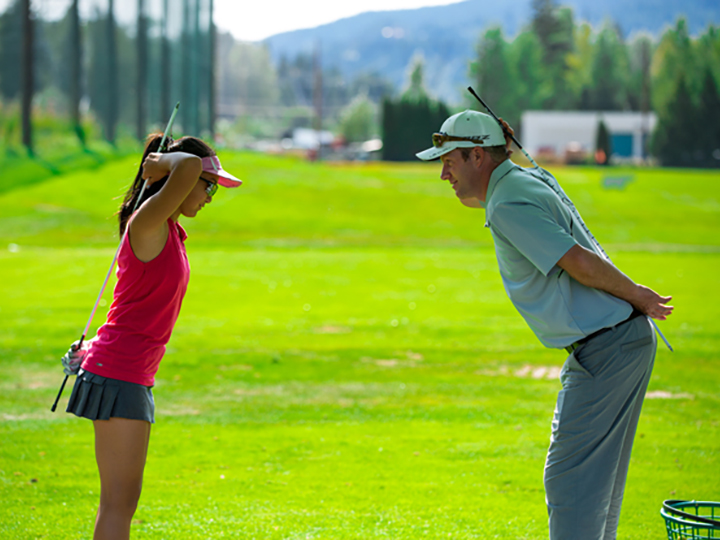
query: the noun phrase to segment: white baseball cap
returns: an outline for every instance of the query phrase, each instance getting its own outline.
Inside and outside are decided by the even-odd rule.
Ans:
[[[471,110],[467,110],[449,117],[442,125],[438,133],[433,134],[433,147],[416,154],[419,159],[426,161],[435,160],[457,148],[471,148],[477,146],[489,147],[494,146],[504,146],[506,142],[501,125],[493,118],[486,114]]]

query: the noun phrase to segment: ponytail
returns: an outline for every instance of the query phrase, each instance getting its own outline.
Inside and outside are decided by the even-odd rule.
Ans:
[[[125,195],[118,213],[119,223],[119,232],[121,237],[123,236],[127,223],[133,212],[137,208],[152,195],[158,192],[161,187],[165,184],[167,177],[159,181],[154,183],[146,189],[142,196],[142,200],[138,201],[144,182],[142,175],[142,166],[146,157],[151,153],[159,151],[160,145],[163,135],[156,133],[148,136],[140,165],[137,173],[132,185]],[[170,137],[166,138],[168,147],[174,142]]]

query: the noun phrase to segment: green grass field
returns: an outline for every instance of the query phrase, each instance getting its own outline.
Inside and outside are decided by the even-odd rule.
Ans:
[[[542,472],[564,353],[541,347],[504,294],[483,212],[462,208],[447,183],[440,182],[438,164],[311,164],[288,158],[229,152],[221,156],[227,169],[247,181],[239,190],[222,190],[195,220],[185,220],[192,273],[188,294],[154,390],[157,407],[142,495],[132,538],[155,539],[255,538],[260,539],[541,539],[547,537]],[[118,240],[113,211],[139,160],[130,158],[0,193],[0,539],[90,539],[99,490],[90,422],[49,410],[63,377],[59,359],[83,329]],[[620,530],[622,540],[666,539],[659,508],[665,498],[720,500],[720,306],[717,290],[720,255],[720,172],[568,168],[553,170],[615,262],[635,280],[674,296],[675,314],[660,325],[677,352],[660,347],[634,450]],[[602,188],[605,175],[635,177],[622,191]],[[93,329],[103,322],[106,304],[95,317]]]

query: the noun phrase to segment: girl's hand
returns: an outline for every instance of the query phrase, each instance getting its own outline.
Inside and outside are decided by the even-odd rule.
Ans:
[[[71,345],[71,346],[67,353],[61,358],[64,373],[67,375],[77,375],[81,365],[88,351],[88,342],[84,342],[81,347],[78,340]]]
[[[171,165],[170,160],[166,159],[170,154],[153,153],[149,153],[143,162],[142,171],[142,178],[147,181],[148,186],[160,180],[168,175],[171,169]]]

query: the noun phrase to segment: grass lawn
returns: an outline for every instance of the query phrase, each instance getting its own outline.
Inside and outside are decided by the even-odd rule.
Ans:
[[[221,154],[225,168],[247,181],[239,190],[222,190],[195,220],[185,220],[192,273],[189,291],[154,390],[157,412],[133,539],[255,538],[260,539],[541,539],[547,537],[542,472],[564,353],[542,348],[505,296],[483,212],[461,207],[447,183],[440,182],[438,164],[318,164],[246,153]],[[0,539],[90,539],[99,492],[91,423],[63,413],[68,388],[55,414],[49,410],[63,376],[58,359],[82,331],[116,247],[115,208],[139,161],[133,157],[0,193]],[[720,172],[559,168],[554,172],[614,261],[634,279],[674,297],[675,314],[660,326],[677,352],[660,347],[634,450],[620,530],[623,540],[659,540],[667,536],[658,509],[665,498],[720,500],[720,306],[717,288],[720,260]],[[633,176],[623,190],[602,188],[604,176]],[[104,321],[106,302],[94,319],[93,330]]]

